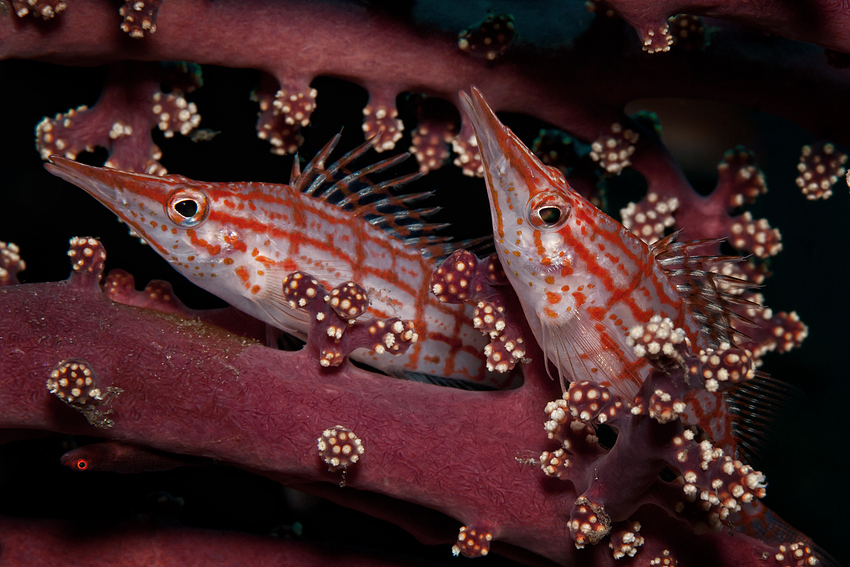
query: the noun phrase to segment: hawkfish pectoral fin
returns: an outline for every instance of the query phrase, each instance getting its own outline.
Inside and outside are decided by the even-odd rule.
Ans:
[[[299,270],[292,267],[285,267],[280,263],[269,263],[264,268],[266,282],[274,282],[264,286],[256,295],[251,297],[252,301],[262,309],[274,323],[274,325],[284,331],[305,340],[310,323],[310,315],[304,310],[291,306],[288,300],[284,298],[282,285],[285,278],[292,273]],[[352,279],[351,265],[343,261],[328,260],[304,267],[301,271],[308,273],[319,281],[344,282]]]
[[[566,391],[569,387],[569,383],[590,380],[596,381],[600,380],[598,365],[586,354],[595,348],[587,341],[583,341],[580,332],[574,337],[572,332],[565,329],[566,325],[549,322],[544,322],[542,328],[542,343],[541,347],[548,360],[556,366],[562,390]]]
[[[302,339],[306,339],[306,335],[310,322],[310,316],[306,311],[297,309],[290,306],[289,302],[283,297],[282,290],[275,292],[269,291],[263,292],[252,298],[252,301],[263,311],[267,314],[276,327],[284,331]]]
[[[586,310],[580,307],[573,310],[573,316],[566,322],[541,316],[541,347],[546,357],[556,365],[563,390],[568,388],[567,382],[589,380],[598,383],[610,384],[611,390],[628,400],[632,400],[639,389],[643,380],[631,348],[626,345],[626,333],[615,333],[607,329],[601,330]]]

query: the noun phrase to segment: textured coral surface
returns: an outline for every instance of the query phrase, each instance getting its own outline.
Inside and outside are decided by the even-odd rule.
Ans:
[[[735,28],[712,38],[714,49],[691,60],[655,59],[676,55],[640,53],[637,35],[626,25],[584,35],[594,18],[583,9],[565,14],[556,7],[514,12],[520,51],[508,50],[493,64],[457,50],[452,34],[430,27],[432,40],[401,26],[381,34],[364,28],[370,18],[346,12],[359,4],[327,7],[301,13],[313,24],[282,47],[282,33],[271,32],[280,50],[265,58],[244,45],[245,35],[237,25],[218,36],[181,38],[167,28],[214,16],[168,0],[158,10],[157,31],[145,40],[121,36],[117,8],[72,1],[54,22],[0,16],[0,58],[46,60],[1,62],[4,146],[0,154],[0,240],[18,243],[27,268],[17,276],[23,282],[57,282],[68,276],[67,239],[92,234],[106,245],[107,270],[121,267],[143,287],[151,278],[171,281],[177,297],[194,309],[221,305],[180,277],[84,192],[47,174],[34,145],[34,127],[44,117],[97,101],[104,81],[144,84],[143,72],[131,80],[105,67],[90,66],[121,59],[186,59],[231,68],[204,68],[204,86],[185,95],[196,106],[209,142],[155,132],[152,142],[163,150],[160,158],[145,139],[108,156],[135,159],[144,167],[152,159],[173,173],[209,180],[286,181],[292,159],[270,153],[253,124],[261,107],[249,95],[260,83],[259,69],[304,92],[308,84],[318,90],[309,126],[303,130],[302,156],[315,153],[342,125],[348,149],[361,139],[362,109],[369,99],[378,107],[408,89],[449,98],[473,82],[529,144],[543,125],[557,125],[589,144],[620,116],[620,105],[640,97],[710,98],[730,105],[657,103],[666,141],[693,184],[707,191],[714,186],[723,151],[744,143],[754,151],[770,190],[748,209],[781,230],[784,249],[771,261],[765,302],[778,311],[796,311],[810,328],[802,347],[785,354],[766,354],[762,370],[799,387],[801,391],[771,433],[759,467],[769,482],[765,504],[841,561],[849,556],[838,536],[847,528],[849,458],[840,438],[849,393],[843,344],[849,313],[844,292],[850,238],[844,229],[849,197],[841,180],[830,201],[807,201],[795,182],[802,145],[828,137],[847,152],[849,70],[825,67],[822,49],[785,43],[767,44]],[[275,481],[292,482],[297,452],[280,449],[300,436],[314,444],[324,430],[347,418],[367,424],[361,466],[344,474],[316,462],[308,490],[400,524],[428,544],[439,562],[447,559],[461,521],[488,509],[492,520],[511,525],[509,556],[527,560],[513,548],[521,546],[560,561],[580,560],[566,527],[569,505],[562,509],[540,496],[560,488],[514,457],[535,458],[546,447],[543,407],[475,420],[499,405],[486,403],[483,394],[441,392],[443,422],[455,420],[470,444],[485,436],[504,444],[490,453],[479,447],[473,457],[508,460],[496,469],[487,461],[441,463],[449,428],[430,441],[431,432],[396,416],[381,423],[382,411],[347,406],[340,392],[317,393],[294,418],[275,424],[274,354],[237,363],[269,365],[265,377],[273,386],[231,402],[217,390],[221,405],[181,407],[177,378],[190,388],[192,376],[153,371],[138,348],[135,362],[121,354],[155,336],[156,317],[120,317],[120,323],[94,335],[96,319],[78,336],[68,327],[76,318],[105,313],[44,289],[42,315],[36,307],[17,313],[32,326],[28,343],[5,325],[0,341],[4,368],[18,368],[17,357],[29,357],[47,375],[61,359],[78,356],[89,347],[71,341],[93,341],[109,376],[118,368],[157,380],[133,392],[126,385],[114,403],[144,403],[122,424],[118,410],[109,437],[236,464],[251,473],[205,462],[191,467],[132,476],[104,472],[77,473],[58,463],[70,438],[42,437],[29,428],[77,435],[76,443],[104,435],[56,399],[11,374],[3,378],[1,481],[8,494],[0,513],[13,517],[72,519],[80,542],[95,535],[130,546],[156,538],[165,550],[172,535],[164,525],[176,517],[185,525],[232,530],[211,540],[208,533],[176,533],[187,548],[217,544],[231,554],[235,545],[263,553],[279,553],[267,541],[240,535],[271,533],[424,554],[418,543],[402,530],[368,522],[369,517],[285,491]],[[440,510],[417,526],[403,522],[409,509],[395,509],[382,500],[354,502],[357,488],[378,492],[381,472],[367,469],[374,436],[392,439],[405,456],[406,442],[425,462],[411,461],[408,481],[423,487],[416,504]],[[448,165],[426,176],[408,190],[435,190],[443,210],[436,219],[455,223],[452,233],[467,238],[489,231],[489,215],[481,179],[469,179]],[[453,469],[444,477],[468,483],[457,488],[461,494],[479,482],[492,489],[490,470],[510,470],[514,480],[528,481],[530,494],[510,488],[515,501],[500,502],[501,492],[477,492],[467,505],[440,484],[441,466]],[[653,188],[683,185],[676,169],[660,166],[664,154],[635,154],[634,164]],[[767,2],[763,14],[743,15],[781,36],[814,40],[811,26],[795,25]],[[460,12],[444,5],[421,20],[436,22],[455,33],[484,19],[488,4]],[[607,196],[613,212],[643,197],[640,177],[629,173],[610,182]],[[43,549],[61,550],[51,562],[96,564],[91,547],[66,549],[67,539]],[[19,542],[31,537],[30,523],[4,528],[0,560],[15,554]],[[426,403],[416,384],[398,383],[387,398],[390,406]],[[529,421],[539,427],[539,439],[523,446],[511,446],[512,423]],[[354,372],[343,389],[374,388],[377,397],[390,388],[382,378]],[[578,53],[568,64],[537,58],[531,43]],[[681,527],[666,527],[664,515],[646,513],[642,532],[675,536]],[[199,345],[162,334],[156,343],[183,357]],[[45,332],[57,351],[41,351],[34,331],[39,317],[51,315]],[[102,526],[141,515],[155,519],[155,527],[128,525],[125,533]],[[235,407],[245,418],[245,433],[217,430]],[[397,143],[404,150],[415,123],[416,109],[399,103],[406,135]],[[847,51],[849,41],[827,25],[823,46]],[[92,37],[113,38],[108,46],[93,41],[70,25],[88,21]],[[31,524],[49,537],[68,532],[58,524]],[[610,560],[606,542],[586,552],[586,557]],[[637,46],[625,63],[616,63],[620,43]],[[723,548],[719,534],[704,537],[705,550]],[[244,17],[261,19],[259,1],[245,6]],[[698,202],[683,203],[681,216],[699,216]],[[100,165],[108,157],[103,150],[79,158]],[[365,121],[375,127],[392,122],[371,111]],[[158,41],[151,55],[133,41]],[[742,108],[769,109],[798,122]],[[385,15],[372,20],[376,30],[386,30]],[[211,25],[198,25],[198,33],[209,33]],[[25,34],[28,40],[16,43],[14,34]]]

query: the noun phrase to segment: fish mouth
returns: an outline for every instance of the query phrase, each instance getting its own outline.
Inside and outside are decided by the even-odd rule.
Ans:
[[[127,205],[127,201],[124,197],[124,193],[120,183],[121,171],[86,165],[63,157],[52,155],[44,167],[52,174],[79,187],[84,190],[110,209],[116,214],[123,217],[120,212],[119,207]]]

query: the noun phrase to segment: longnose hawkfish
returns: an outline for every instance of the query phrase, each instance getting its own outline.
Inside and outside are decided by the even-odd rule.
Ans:
[[[715,277],[732,286],[748,286],[747,282],[709,273],[709,264],[732,259],[724,257],[704,258],[691,253],[703,242],[676,243],[673,234],[651,247],[573,190],[560,170],[546,166],[498,119],[478,90],[472,87],[471,95],[460,92],[462,107],[472,121],[485,168],[496,249],[507,276],[517,294],[534,335],[563,382],[590,380],[608,387],[627,400],[633,399],[648,372],[646,360],[637,356],[627,344],[628,331],[635,325],[648,323],[653,315],[670,318],[676,327],[683,329],[697,350],[729,340],[734,331],[730,319],[738,317],[727,306],[738,301],[728,293],[717,290]]]
[[[282,295],[282,279],[296,270],[310,273],[328,288],[353,280],[365,288],[371,301],[368,313],[378,318],[395,317],[413,321],[419,340],[399,356],[356,350],[351,357],[391,374],[427,375],[464,380],[492,386],[503,386],[507,377],[486,373],[482,351],[484,338],[472,327],[470,313],[462,306],[440,304],[429,292],[428,281],[439,256],[452,252],[446,238],[433,234],[441,225],[427,223],[422,219],[435,209],[412,209],[408,206],[431,193],[396,196],[389,191],[419,174],[397,177],[376,184],[366,178],[394,166],[407,156],[395,156],[353,172],[346,168],[371,147],[368,141],[327,167],[324,163],[340,138],[337,134],[302,171],[296,158],[289,185],[246,182],[217,183],[197,181],[174,175],[159,177],[85,165],[53,155],[46,167],[52,173],[86,190],[127,224],[183,275],[238,309],[302,339],[306,337],[310,322],[306,313],[292,308]]]

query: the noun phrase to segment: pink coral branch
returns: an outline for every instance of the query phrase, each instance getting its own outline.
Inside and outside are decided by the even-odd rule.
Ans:
[[[0,356],[0,403],[4,408],[0,427],[95,435],[167,451],[218,459],[327,496],[380,517],[394,520],[431,543],[439,542],[449,519],[427,514],[410,516],[415,506],[431,509],[471,527],[486,528],[496,542],[568,565],[581,560],[571,540],[565,537],[569,507],[576,498],[568,483],[556,490],[541,481],[538,468],[521,463],[518,455],[543,448],[540,405],[558,388],[537,365],[526,366],[526,383],[517,390],[486,393],[451,390],[373,375],[348,365],[325,372],[306,351],[286,352],[269,349],[204,323],[111,302],[97,287],[97,267],[92,271],[83,262],[66,282],[9,286],[0,292],[0,335],[10,339]],[[50,395],[44,383],[58,361],[73,357],[85,361],[99,376],[98,387],[124,390],[110,404],[110,425],[97,429]],[[676,542],[685,537],[698,547],[714,548],[720,565],[728,563],[733,549],[754,560],[766,546],[743,535],[716,543],[712,539],[730,537],[723,533],[697,538],[674,526],[661,533],[644,530],[645,537],[682,557],[689,553]],[[339,423],[360,437],[366,451],[346,469],[345,489],[328,490],[319,483],[339,484],[340,472],[328,469],[317,451],[317,437]],[[604,456],[607,461],[621,459],[613,452]],[[81,240],[96,252],[99,248],[90,240]],[[165,368],[168,380],[156,379]],[[644,459],[631,451],[629,459]],[[536,348],[530,355],[540,361]]]
[[[182,94],[183,90],[192,90],[195,86],[189,73],[167,73],[152,63],[125,63],[111,66],[101,97],[93,107],[81,106],[50,118],[43,119],[36,128],[36,145],[43,159],[55,154],[73,159],[84,151],[93,151],[95,146],[105,147],[110,155],[105,165],[115,168],[164,176],[166,170],[159,162],[161,151],[152,141],[150,133],[154,127],[162,131],[167,138],[178,132],[187,135],[201,122],[195,105],[186,101]],[[160,91],[163,76],[174,80],[173,92],[166,94]]]
[[[848,79],[827,66],[821,53],[776,38],[769,42],[731,27],[718,30],[709,68],[693,66],[704,54],[670,58],[645,56],[602,36],[589,54],[578,48],[566,57],[543,60],[531,71],[519,61],[506,61],[495,67],[463,53],[449,34],[415,34],[408,25],[356,4],[339,2],[304,3],[292,1],[217,2],[211,5],[199,0],[172,0],[160,8],[157,33],[142,42],[129,42],[115,27],[115,15],[106,4],[80,1],[62,15],[62,26],[44,35],[33,25],[23,25],[8,18],[0,21],[0,59],[18,58],[77,64],[98,64],[122,60],[180,60],[267,71],[283,85],[292,83],[292,77],[309,80],[318,75],[345,77],[365,85],[394,85],[398,92],[406,90],[421,91],[455,101],[457,91],[473,83],[486,93],[495,110],[532,112],[536,116],[588,140],[593,140],[617,118],[615,110],[630,100],[650,96],[683,96],[720,99],[758,105],[840,135],[848,130],[846,122],[826,110],[832,106],[824,97],[838,101]],[[750,80],[752,66],[772,61],[770,68],[763,68],[757,85]],[[784,78],[792,73],[799,78],[795,85],[788,85]],[[264,14],[259,23],[244,15],[253,13]],[[764,98],[764,92],[782,93],[781,97]],[[777,50],[786,50],[788,56],[773,58]],[[605,78],[618,76],[616,88]],[[392,56],[373,57],[392,49]],[[848,45],[841,35],[832,41]],[[599,113],[602,107],[611,108],[611,114]],[[564,64],[572,71],[564,74]],[[344,26],[346,34],[336,33]]]

